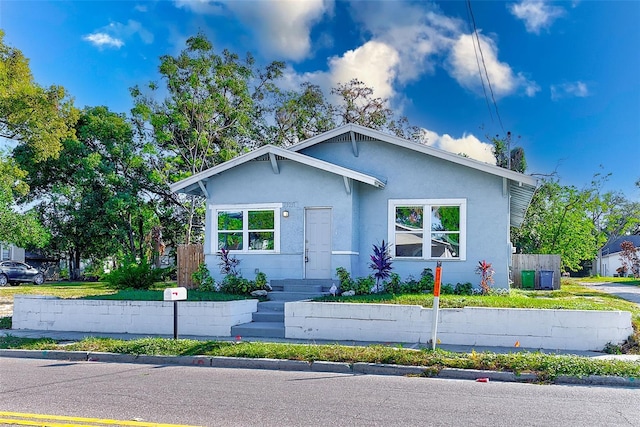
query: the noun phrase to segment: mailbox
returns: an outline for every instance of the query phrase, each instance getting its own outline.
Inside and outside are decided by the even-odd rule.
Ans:
[[[175,288],[166,288],[164,291],[164,301],[179,301],[187,299],[187,289],[184,287],[179,287]]]

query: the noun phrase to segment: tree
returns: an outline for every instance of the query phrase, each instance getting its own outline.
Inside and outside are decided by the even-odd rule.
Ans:
[[[76,126],[77,139],[63,140],[63,149],[60,157],[36,162],[29,147],[17,147],[14,154],[24,168],[29,171],[29,182],[32,187],[31,200],[38,202],[37,208],[42,220],[50,229],[54,237],[48,250],[68,255],[73,277],[77,277],[81,259],[88,258],[99,260],[108,256],[148,258],[152,245],[151,230],[160,224],[157,212],[160,201],[172,197],[162,177],[154,169],[153,149],[134,137],[133,127],[124,116],[110,112],[105,106],[85,109]]]
[[[243,61],[234,53],[224,50],[221,55],[216,54],[211,43],[202,33],[188,39],[186,48],[177,56],[166,55],[161,57],[159,69],[165,83],[166,97],[161,103],[151,96],[161,88],[157,83],[149,83],[150,94],[145,94],[138,86],[131,89],[135,105],[132,112],[139,131],[155,143],[164,163],[162,172],[168,182],[175,182],[228,160],[257,144],[266,126],[263,121],[268,107],[264,105],[267,94],[274,90],[273,81],[281,75],[284,64],[276,61],[261,70],[256,67],[253,57],[248,54]],[[203,201],[193,198],[182,199],[182,206],[189,212],[186,224],[186,242],[191,243],[194,225],[202,220],[196,217]]]
[[[328,102],[319,86],[306,82],[301,84],[300,91],[291,91],[279,95],[278,105],[275,109],[275,124],[271,139],[284,146],[289,146],[329,130],[335,127],[334,113],[336,108]]]
[[[23,196],[28,192],[29,188],[25,181],[26,173],[10,158],[0,152],[0,242],[9,242],[23,247],[38,246],[44,245],[48,240],[49,234],[38,221],[35,213],[31,211],[24,213],[17,212],[14,208],[17,197]]]
[[[36,84],[30,71],[28,61],[18,49],[8,46],[4,42],[4,32],[0,29],[0,137],[17,141],[30,147],[37,161],[57,156],[61,148],[61,140],[73,137],[73,125],[79,115],[62,86],[51,86],[45,89]]]
[[[634,276],[636,278],[640,277],[640,248],[636,248],[632,241],[623,241],[621,244],[621,249],[622,249],[620,257],[622,264],[623,271],[627,272],[631,272]]]
[[[586,208],[591,198],[592,194],[590,190],[579,190],[572,186],[561,186],[557,180],[545,179],[535,194],[527,212],[521,229],[511,228],[511,239],[521,253],[548,254],[560,254],[563,268],[574,271],[578,270],[582,261],[594,259],[599,246],[596,238],[594,224]]]
[[[494,137],[488,138],[493,145],[492,152],[496,160],[496,165],[503,168],[508,169],[522,173],[526,172],[527,165],[524,150],[522,147],[512,147],[512,133],[508,131],[505,137],[501,137],[497,135]]]
[[[419,142],[425,142],[424,132],[419,127],[410,125],[406,117],[396,117],[393,112],[388,106],[388,100],[374,96],[374,89],[365,85],[361,80],[353,79],[348,82],[339,84],[330,91],[337,101],[333,104],[327,100],[319,86],[306,82],[300,85],[300,91],[291,91],[277,94],[275,105],[275,126],[271,127],[267,141],[280,144],[286,146],[291,145],[342,125],[353,123],[379,130],[407,139]]]

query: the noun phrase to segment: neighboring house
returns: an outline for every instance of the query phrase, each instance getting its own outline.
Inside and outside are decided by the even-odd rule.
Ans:
[[[204,253],[207,265],[214,278],[220,279],[218,249],[225,246],[241,261],[239,267],[244,277],[253,278],[257,271],[263,271],[269,279],[334,278],[336,267],[344,267],[355,277],[372,274],[369,266],[372,246],[384,240],[390,243],[394,271],[404,279],[411,275],[417,279],[424,268],[435,269],[437,260],[443,262],[443,283],[480,282],[475,270],[480,260],[493,263],[496,287],[508,287],[512,246],[509,239],[510,226],[520,226],[538,183],[532,177],[352,124],[340,127],[285,149],[267,145],[171,185],[173,192],[202,195],[207,198]]]
[[[21,262],[25,262],[25,251],[24,249],[8,243],[0,242],[0,261],[9,260],[17,261]]]
[[[604,246],[599,252],[596,262],[597,266],[597,272],[600,276],[611,277],[616,277],[620,274],[616,270],[622,266],[622,262],[620,258],[621,252],[621,244],[625,241],[631,241],[636,248],[640,248],[640,235],[628,235],[620,237]]]

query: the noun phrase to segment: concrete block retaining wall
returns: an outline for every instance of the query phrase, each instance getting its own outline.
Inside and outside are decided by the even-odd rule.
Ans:
[[[118,333],[147,334],[173,334],[173,303],[160,301],[75,300],[41,296],[15,295],[14,300],[14,312],[12,322],[13,329]],[[252,321],[252,313],[257,310],[257,300],[240,300],[225,302],[192,302],[184,301],[178,302],[178,332],[183,335],[212,336],[231,336],[231,326]]]
[[[512,347],[518,341],[521,347],[557,350],[602,350],[607,343],[620,344],[632,334],[631,312],[617,311],[514,309],[467,307],[460,309],[443,309],[439,310],[438,339],[444,344]],[[431,340],[432,310],[417,306],[373,304],[323,303],[305,302],[290,302],[285,304],[285,337],[295,339],[351,340],[387,342],[414,342],[427,343]]]

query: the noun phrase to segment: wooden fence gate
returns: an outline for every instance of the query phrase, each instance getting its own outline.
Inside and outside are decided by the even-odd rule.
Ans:
[[[512,273],[513,287],[518,288],[522,288],[522,271],[525,270],[535,271],[535,280],[534,278],[535,289],[539,289],[540,277],[540,271],[553,271],[553,290],[560,289],[561,271],[560,273],[561,260],[560,255],[530,254],[512,254]]]
[[[191,289],[195,288],[195,284],[193,280],[192,275],[204,261],[203,244],[191,244],[189,245],[184,244],[178,245],[177,252],[177,286]]]

